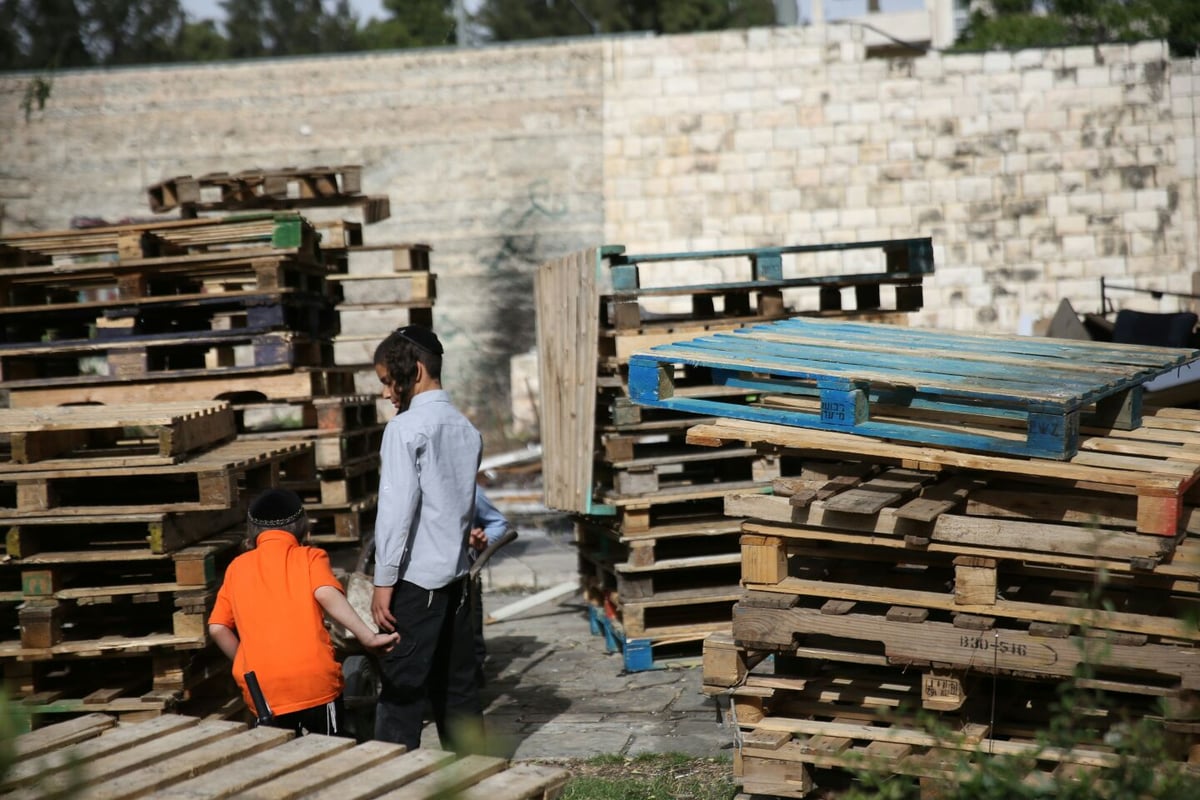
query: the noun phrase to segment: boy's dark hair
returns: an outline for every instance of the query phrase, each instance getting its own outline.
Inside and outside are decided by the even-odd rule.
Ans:
[[[377,346],[374,356],[374,363],[385,367],[390,379],[406,392],[416,380],[416,363],[423,364],[430,377],[440,381],[443,349],[435,333],[426,327],[415,325],[408,325],[393,331]]]

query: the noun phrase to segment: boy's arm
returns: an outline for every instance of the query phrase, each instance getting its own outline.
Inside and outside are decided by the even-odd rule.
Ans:
[[[240,640],[234,630],[222,624],[216,623],[209,623],[209,630],[210,636],[221,650],[231,661],[234,660],[238,649],[240,645]]]
[[[379,496],[375,527],[375,556],[374,589],[372,601],[372,618],[381,629],[389,631],[394,629],[395,620],[390,608],[392,594],[399,577],[400,563],[405,553],[416,508],[420,498],[419,474],[416,468],[416,443],[406,441],[398,424],[394,419],[385,430],[381,451],[381,470]]]
[[[340,590],[330,585],[321,585],[314,590],[314,597],[327,615],[350,631],[361,644],[369,649],[386,651],[399,640],[399,634],[376,632],[370,629],[350,604]]]

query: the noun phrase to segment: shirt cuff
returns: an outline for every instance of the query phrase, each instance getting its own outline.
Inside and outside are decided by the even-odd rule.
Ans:
[[[399,568],[381,564],[376,564],[374,574],[374,580],[373,582],[375,586],[386,587],[394,586],[399,580]]]

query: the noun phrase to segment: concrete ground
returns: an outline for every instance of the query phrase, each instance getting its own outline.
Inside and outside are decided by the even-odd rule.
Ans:
[[[605,754],[682,753],[697,756],[733,756],[733,729],[723,726],[717,702],[701,693],[701,670],[698,657],[677,665],[626,674],[622,654],[606,652],[604,636],[591,634],[585,605],[578,591],[484,626],[489,653],[483,697],[488,734],[498,753],[517,759],[550,758],[586,758]],[[497,553],[483,575],[485,614],[499,613],[541,590],[578,580],[578,565],[569,525],[552,520],[539,526],[518,523],[520,538]],[[436,732],[430,724],[425,733],[426,746],[437,746]]]

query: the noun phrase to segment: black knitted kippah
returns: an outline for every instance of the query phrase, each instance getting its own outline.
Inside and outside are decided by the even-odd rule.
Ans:
[[[408,325],[395,330],[398,335],[420,348],[437,355],[443,354],[443,348],[436,334],[427,327],[419,325]]]
[[[252,502],[248,510],[248,519],[250,523],[262,527],[277,527],[287,525],[299,519],[304,512],[302,500],[295,492],[285,489],[273,488],[262,493]]]

